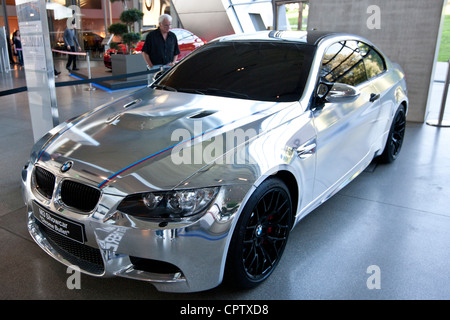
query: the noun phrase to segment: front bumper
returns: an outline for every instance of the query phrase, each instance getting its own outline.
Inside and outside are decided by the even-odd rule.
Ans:
[[[34,166],[25,166],[22,172],[22,183],[23,197],[27,208],[29,233],[37,244],[52,257],[67,266],[75,265],[84,273],[98,277],[118,276],[151,282],[159,291],[176,292],[192,292],[210,289],[219,285],[222,281],[227,250],[232,233],[234,219],[238,213],[242,197],[249,190],[249,186],[222,187],[214,203],[204,215],[194,221],[185,221],[163,224],[153,221],[145,221],[119,212],[114,209],[124,197],[103,193],[95,210],[88,214],[81,214],[70,208],[61,206],[57,199],[46,199],[35,188],[32,177]],[[57,230],[39,216],[39,212],[50,215],[53,220],[58,219],[80,227],[83,232],[83,241],[75,241]],[[57,177],[55,189],[60,182]]]

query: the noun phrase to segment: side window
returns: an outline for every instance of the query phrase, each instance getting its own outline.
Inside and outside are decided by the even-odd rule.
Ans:
[[[341,41],[330,46],[327,50],[322,61],[321,76],[326,81],[334,83],[343,83],[355,86],[367,80],[367,77],[363,59],[360,53],[360,49],[356,41]]]
[[[367,75],[369,79],[378,75],[384,72],[386,68],[385,62],[380,53],[378,53],[375,49],[364,43],[360,42],[359,45],[363,57]]]

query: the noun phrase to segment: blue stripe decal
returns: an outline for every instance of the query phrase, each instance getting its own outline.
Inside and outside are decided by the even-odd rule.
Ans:
[[[190,233],[186,233],[178,234],[179,237],[196,237],[204,239],[210,241],[218,241],[223,239],[227,237],[228,236],[228,232],[221,236],[216,237],[212,237],[207,235],[203,233],[194,233],[188,232]]]
[[[193,140],[206,134],[212,132],[221,128],[232,124],[243,119],[237,119],[239,120],[234,120],[226,124],[223,124],[215,128],[206,131],[200,134],[189,139],[184,140],[164,149],[135,162],[124,168],[116,172],[99,184],[97,188],[102,188],[109,182],[116,177],[122,173],[148,160],[157,156],[178,146],[182,144]],[[257,111],[249,115],[248,117],[264,112],[269,109]]]

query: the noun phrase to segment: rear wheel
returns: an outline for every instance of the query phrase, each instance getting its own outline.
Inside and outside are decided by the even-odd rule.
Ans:
[[[292,204],[288,189],[283,182],[275,178],[271,178],[262,183],[256,190],[249,200],[242,213],[235,230],[228,255],[226,271],[228,280],[235,286],[242,288],[251,288],[256,286],[262,282],[270,276],[278,264],[284,250],[292,224]]]
[[[390,130],[384,151],[380,157],[381,161],[385,163],[390,163],[394,161],[398,156],[400,152],[404,139],[405,130],[406,126],[406,113],[404,105],[400,105],[394,117]]]

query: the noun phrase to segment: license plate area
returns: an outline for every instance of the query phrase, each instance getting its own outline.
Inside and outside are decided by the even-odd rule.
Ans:
[[[84,225],[71,220],[60,216],[48,210],[43,208],[34,202],[33,203],[33,214],[36,219],[42,224],[46,227],[55,232],[67,238],[82,244],[84,244],[85,240],[85,234]]]

